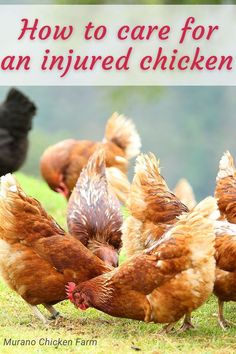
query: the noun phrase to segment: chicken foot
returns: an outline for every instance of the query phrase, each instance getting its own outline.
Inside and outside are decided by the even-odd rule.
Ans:
[[[45,304],[42,305],[50,312],[51,316],[49,318],[50,320],[54,320],[58,317],[61,316],[59,312],[51,305]]]
[[[177,322],[170,322],[170,323],[163,327],[161,331],[160,330],[159,334],[167,334],[171,332],[172,330],[173,332],[174,327],[176,323]]]
[[[224,318],[223,311],[224,302],[218,299],[218,322],[220,326],[223,330],[227,330],[227,328],[234,326],[235,326],[235,323],[233,323],[229,321],[228,321]]]
[[[45,325],[49,323],[48,319],[44,316],[38,308],[37,306],[33,306],[27,303],[28,305],[31,309],[34,315],[41,321],[45,324]],[[52,306],[47,304],[43,304],[43,305],[51,314],[50,320],[55,320],[61,314]]]
[[[183,324],[181,326],[177,331],[179,333],[186,332],[184,331],[189,330],[195,328],[191,321],[191,313],[187,313],[184,318]]]

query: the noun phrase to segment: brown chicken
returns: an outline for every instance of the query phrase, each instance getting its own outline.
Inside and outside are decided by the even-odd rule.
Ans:
[[[220,212],[223,219],[225,218],[232,223],[236,223],[236,205],[235,201],[236,179],[236,172],[233,159],[229,151],[227,151],[223,156],[220,161],[219,166],[219,171],[216,180],[215,198],[217,199]]]
[[[0,203],[0,216],[1,220],[0,231],[0,273],[10,288],[17,292],[30,306],[37,317],[45,323],[48,321],[38,309],[36,305],[43,304],[55,318],[58,314],[52,305],[66,299],[65,285],[70,281],[74,281],[79,283],[104,273],[112,269],[89,251],[79,240],[65,233],[49,215],[44,211],[39,202],[34,199],[27,196],[20,187],[13,176],[9,174],[1,178]]]
[[[125,221],[122,229],[123,233],[122,239],[124,248],[126,251],[128,257],[138,254],[152,245],[157,240],[177,221],[177,217],[184,212],[188,212],[188,208],[170,191],[164,179],[160,174],[159,163],[151,152],[149,155],[141,155],[136,159],[135,174],[131,187],[130,194],[127,205],[130,215]]]
[[[83,244],[97,256],[107,263],[114,267],[118,266],[118,255],[122,244],[121,239],[121,234],[122,218],[120,210],[120,203],[112,191],[109,191],[107,181],[105,170],[105,163],[104,150],[102,149],[93,154],[87,165],[82,171],[70,198],[68,204],[67,219],[68,229],[70,234],[77,237]]]
[[[219,310],[218,315],[218,321],[220,326],[225,329],[232,324],[224,318],[223,312],[223,308],[224,302],[231,301],[236,301],[236,225],[228,223],[227,221],[220,221],[215,224],[216,240],[216,262],[217,266],[216,271],[216,278],[214,288],[214,293],[218,299]]]
[[[173,191],[177,198],[191,210],[196,206],[196,202],[194,193],[192,188],[190,184],[185,178],[181,178],[176,185]]]
[[[214,242],[215,238],[212,222],[203,216],[206,212],[204,202],[198,210],[180,216],[178,222],[157,241],[153,245],[149,250],[131,258],[113,271],[77,285],[70,283],[68,289],[68,297],[77,307],[84,310],[89,307],[93,307],[113,316],[129,318],[148,322],[167,323],[166,331],[170,331],[178,320],[203,304],[208,298],[212,292],[215,276]],[[217,205],[212,197],[212,210]],[[206,202],[209,213],[209,197]]]
[[[95,142],[87,140],[79,141],[71,139],[63,141],[46,149],[40,161],[40,166],[42,175],[52,190],[63,194],[68,200],[74,187],[83,168],[87,163],[90,156],[101,146],[105,149],[107,173],[108,182],[113,188],[118,197],[122,202],[126,201],[129,191],[130,185],[126,175],[128,170],[128,160],[137,155],[141,145],[140,138],[132,121],[121,115],[114,113],[108,121],[105,130],[105,137],[102,142]]]
[[[235,226],[236,218],[236,173],[233,159],[229,152],[226,152],[220,161],[216,187],[215,196],[218,200],[218,204],[222,219],[226,218],[228,220],[220,220],[215,222],[216,242],[216,262],[217,266],[216,273],[216,279],[214,288],[214,292],[218,299],[219,308],[218,321],[221,327],[225,329],[230,326],[230,322],[226,320],[223,315],[223,305],[225,301],[236,301],[236,224]]]

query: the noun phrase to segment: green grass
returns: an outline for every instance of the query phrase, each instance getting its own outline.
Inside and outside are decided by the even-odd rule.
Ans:
[[[123,319],[115,318],[94,310],[90,310],[83,312],[77,310],[66,301],[55,306],[63,314],[64,318],[46,327],[33,317],[27,305],[18,295],[13,292],[0,280],[0,353],[14,354],[23,353],[57,353],[90,353],[123,354],[136,352],[158,354],[178,353],[191,354],[208,354],[217,353],[221,354],[236,353],[236,327],[224,332],[218,327],[215,315],[217,311],[216,299],[212,296],[206,304],[193,313],[193,319],[196,329],[182,334],[161,335],[157,333],[162,329],[162,325],[151,324]],[[53,215],[60,224],[65,227],[66,204],[63,198],[51,191],[43,182],[21,174],[17,174],[17,178],[26,192],[39,200],[49,213]],[[38,342],[40,338],[72,340],[72,345],[66,346],[59,346],[56,350],[54,345],[40,346]],[[36,340],[36,346],[4,346],[4,338]],[[236,322],[236,303],[228,303],[225,307],[225,315],[227,319]],[[97,340],[96,346],[89,342],[87,346],[76,345],[76,337],[85,340]]]
[[[53,216],[60,225],[64,228],[66,228],[66,206],[67,204],[64,197],[52,191],[44,181],[35,178],[30,176],[27,176],[21,173],[15,173],[17,179],[25,192],[29,195],[35,198],[40,201],[42,205],[49,214]]]

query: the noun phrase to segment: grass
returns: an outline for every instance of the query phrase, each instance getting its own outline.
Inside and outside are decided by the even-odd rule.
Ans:
[[[16,177],[25,192],[29,195],[39,200],[47,212],[54,217],[59,224],[66,229],[66,202],[64,197],[54,192],[48,187],[46,183],[41,180],[35,178],[30,176],[27,176],[21,173],[16,173]]]
[[[196,329],[182,334],[161,335],[157,333],[162,329],[162,325],[151,324],[123,319],[114,318],[95,310],[79,311],[66,301],[55,306],[63,314],[64,318],[59,320],[58,323],[53,323],[48,327],[43,326],[32,314],[26,303],[0,280],[0,353],[12,354],[25,353],[54,353],[55,349],[59,353],[86,353],[127,354],[136,352],[158,354],[178,353],[193,354],[210,354],[214,353],[225,354],[236,352],[235,327],[224,332],[218,327],[215,315],[217,311],[217,302],[213,295],[206,304],[193,313],[193,319]],[[66,204],[63,198],[53,192],[41,181],[21,174],[17,174],[18,179],[25,191],[40,201],[49,213],[51,213],[60,224],[65,227]],[[227,303],[225,307],[225,315],[227,319],[236,322],[236,303]],[[8,340],[9,338],[21,340],[35,340],[36,345],[4,345],[4,339]],[[57,344],[58,339],[66,340],[65,345]],[[46,345],[40,345],[41,342],[45,342],[46,338],[51,342]]]

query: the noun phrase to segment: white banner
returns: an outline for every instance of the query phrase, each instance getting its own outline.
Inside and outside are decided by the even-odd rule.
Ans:
[[[126,5],[92,5],[88,6],[40,5],[0,5],[0,85],[40,85],[47,86],[54,85],[59,86],[72,85],[87,86],[94,85],[111,86],[140,85],[146,86],[161,85],[236,85],[236,5],[205,5],[201,6],[175,5],[152,6]]]

